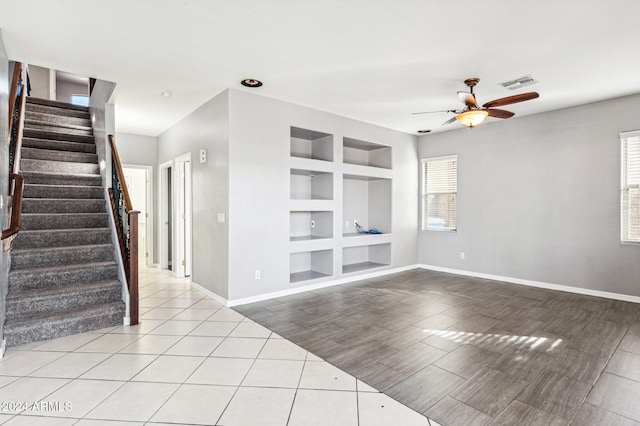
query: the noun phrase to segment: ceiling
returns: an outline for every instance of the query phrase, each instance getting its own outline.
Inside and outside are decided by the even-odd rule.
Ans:
[[[466,89],[462,81],[470,76],[482,79],[475,89],[479,103],[527,91],[539,91],[540,99],[505,107],[521,116],[640,92],[640,27],[637,23],[640,7],[638,0],[613,0],[589,2],[582,0],[540,0],[526,3],[509,0],[459,1],[419,0],[93,0],[0,0],[0,29],[10,59],[115,82],[118,86],[114,95],[117,131],[154,136],[158,135],[224,89],[235,88],[411,133],[423,128],[438,131],[460,128],[460,124],[440,125],[452,115],[445,113],[411,116],[411,112],[460,108],[456,91]],[[540,83],[512,92],[497,84],[529,74]],[[238,84],[243,77],[263,80],[265,86],[251,90]],[[160,96],[166,90],[173,92],[171,97]],[[27,21],[15,19],[22,13]]]

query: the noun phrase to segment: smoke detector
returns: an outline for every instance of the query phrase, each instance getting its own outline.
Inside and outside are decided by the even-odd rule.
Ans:
[[[526,75],[515,79],[500,83],[499,85],[509,90],[516,90],[520,88],[536,84],[539,82],[530,75]]]

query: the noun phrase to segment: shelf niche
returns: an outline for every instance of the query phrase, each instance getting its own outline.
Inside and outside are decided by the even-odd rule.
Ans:
[[[333,250],[322,250],[292,253],[290,255],[290,282],[293,283],[331,276],[333,273]]]
[[[301,241],[318,239],[333,238],[333,212],[329,211],[290,211],[290,241]]]
[[[354,222],[355,219],[365,229],[375,228],[384,234],[391,233],[391,204],[392,200],[391,193],[392,184],[390,179],[351,175],[343,175],[343,214],[342,233],[344,237],[367,235],[357,233]]]
[[[321,200],[333,200],[333,174],[328,172],[324,172],[296,169],[291,169],[290,188],[290,195],[291,199]]]
[[[370,142],[344,137],[343,140],[343,162],[350,164],[367,166],[388,169],[392,169],[392,164],[391,147]]]
[[[362,246],[349,247],[343,248],[342,264],[342,273],[344,274],[361,271],[369,269],[391,265],[391,243]]]
[[[333,161],[333,135],[325,133],[295,127],[291,127],[290,134],[291,145],[290,146],[290,156],[296,157],[320,160],[325,161]]]

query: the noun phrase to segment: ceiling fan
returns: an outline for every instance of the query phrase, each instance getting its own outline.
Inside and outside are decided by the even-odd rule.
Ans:
[[[494,108],[497,107],[517,103],[534,99],[539,97],[538,92],[531,92],[523,93],[490,101],[482,105],[482,107],[478,106],[474,92],[474,87],[480,82],[479,78],[469,78],[463,81],[469,88],[469,92],[458,91],[458,97],[466,106],[461,109],[455,109],[435,111],[419,112],[413,113],[414,115],[441,112],[454,113],[456,115],[441,125],[447,125],[457,120],[463,125],[469,127],[474,127],[481,123],[487,116],[504,119],[510,118],[516,114],[510,111]]]

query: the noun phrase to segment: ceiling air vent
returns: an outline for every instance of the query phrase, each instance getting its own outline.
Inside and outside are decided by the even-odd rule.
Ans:
[[[529,75],[527,75],[522,77],[504,82],[498,84],[510,90],[516,90],[523,87],[533,85],[539,82]]]

